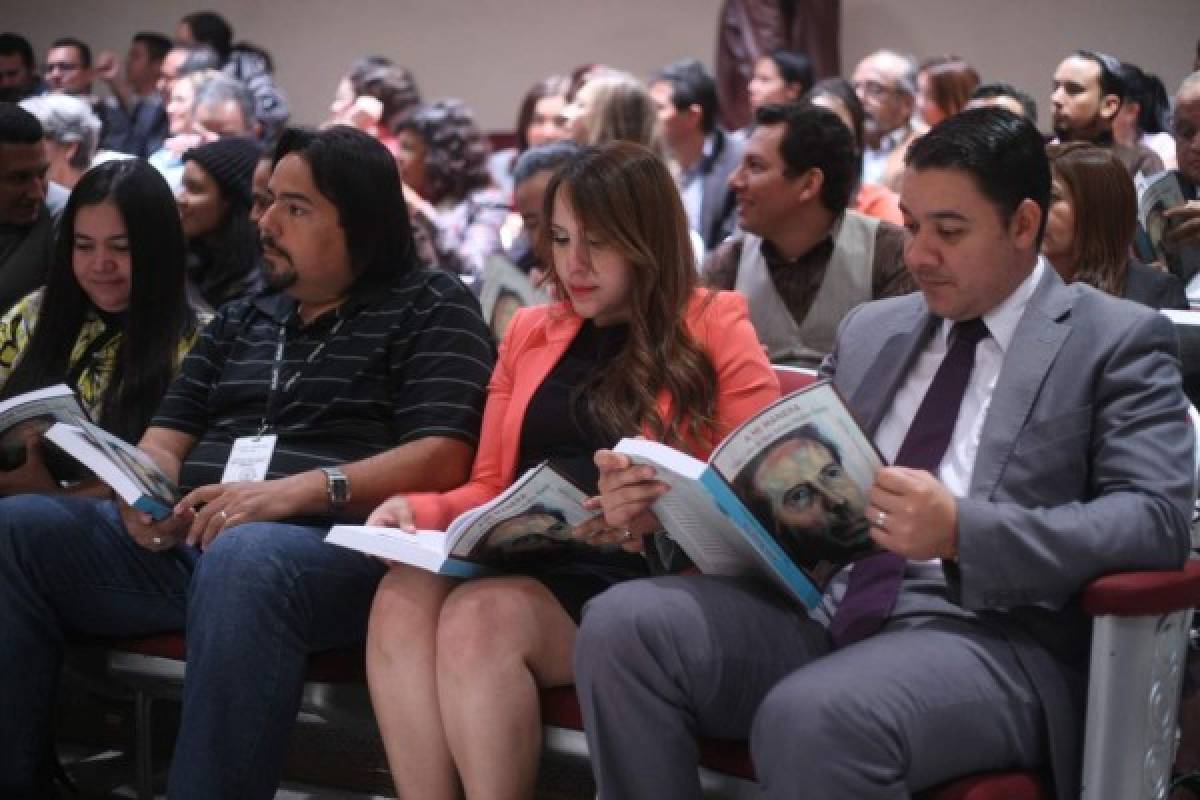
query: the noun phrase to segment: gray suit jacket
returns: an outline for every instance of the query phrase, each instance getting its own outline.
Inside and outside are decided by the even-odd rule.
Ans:
[[[1046,270],[1014,334],[994,390],[982,433],[968,497],[958,500],[959,552],[957,563],[945,562],[940,581],[906,579],[895,613],[970,616],[1002,633],[1017,654],[1042,701],[1058,798],[1078,797],[1090,622],[1078,609],[1078,594],[1091,579],[1117,571],[1177,568],[1187,557],[1193,492],[1192,433],[1181,388],[1175,336],[1168,319],[1142,306],[1103,294],[1083,284],[1064,285],[1052,268]],[[843,321],[835,349],[823,366],[872,435],[937,323],[919,293],[861,305]]]
[[[714,249],[732,233],[735,226],[736,199],[728,185],[729,177],[740,163],[745,144],[718,128],[714,132],[714,150],[700,165],[703,176],[703,189],[700,216],[700,234],[704,241],[706,252]]]

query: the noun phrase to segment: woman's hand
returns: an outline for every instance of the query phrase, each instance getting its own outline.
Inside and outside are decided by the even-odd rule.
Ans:
[[[644,535],[661,530],[661,525],[651,509],[653,505],[669,488],[668,484],[655,480],[655,469],[647,465],[635,465],[627,456],[608,450],[600,450],[595,454],[594,461],[599,470],[599,495],[583,501],[586,509],[602,512],[598,516],[576,527],[575,536],[595,544],[614,543],[631,552],[642,552]]]
[[[371,513],[366,521],[367,525],[399,528],[411,532],[415,531],[415,523],[411,506],[403,495],[395,495],[384,502]]]

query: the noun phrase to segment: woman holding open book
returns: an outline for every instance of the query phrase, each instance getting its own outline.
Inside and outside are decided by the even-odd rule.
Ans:
[[[550,278],[563,302],[520,310],[510,324],[489,389],[481,441],[469,483],[449,493],[395,496],[374,512],[369,524],[443,530],[457,514],[496,498],[526,469],[549,458],[591,497],[597,493],[594,451],[613,446],[622,436],[643,434],[702,457],[729,431],[778,397],[778,385],[749,322],[745,301],[737,294],[697,290],[687,225],[679,195],[665,165],[650,150],[626,141],[589,149],[555,173],[546,191],[546,219],[541,244],[554,267]],[[464,583],[405,565],[394,565],[379,587],[370,621],[367,662],[371,692],[394,778],[401,797],[457,798],[460,782],[468,797],[529,797],[533,791],[541,745],[538,688],[572,683],[573,643],[584,602],[614,583],[648,574],[642,538],[659,527],[648,513],[623,530],[609,529],[599,517],[574,529],[577,539],[599,547],[528,568],[525,575],[484,578]]]
[[[161,174],[140,159],[109,161],[87,171],[76,186],[65,208],[45,286],[22,299],[0,321],[0,400],[64,382],[77,391],[83,407],[97,424],[129,442],[138,442],[194,337],[198,322],[184,295],[185,242],[171,193]],[[0,473],[0,495],[62,490],[43,462],[37,427],[6,433],[3,443],[13,467]]]

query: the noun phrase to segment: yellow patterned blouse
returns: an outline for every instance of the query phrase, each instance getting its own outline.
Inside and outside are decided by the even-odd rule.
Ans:
[[[103,403],[103,399],[113,372],[117,352],[120,346],[121,336],[119,332],[104,341],[99,341],[105,332],[104,323],[94,311],[89,311],[71,355],[71,363],[78,371],[79,376],[75,386],[83,406],[92,419],[98,419]],[[29,341],[39,316],[43,292],[39,289],[24,297],[0,319],[0,388],[6,382],[13,368]],[[181,340],[175,366],[177,368],[195,340],[196,332]],[[80,358],[87,358],[89,363],[79,366]],[[209,320],[203,318],[198,320],[198,328]]]

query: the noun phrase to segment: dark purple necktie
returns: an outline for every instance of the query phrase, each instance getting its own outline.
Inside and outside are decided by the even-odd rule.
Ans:
[[[894,461],[895,465],[921,469],[936,474],[952,436],[962,401],[974,364],[977,343],[988,335],[987,327],[979,318],[955,324],[951,333],[952,343],[925,395]],[[836,647],[843,647],[872,634],[880,628],[894,608],[907,561],[903,557],[887,551],[863,559],[855,564],[850,574],[846,592],[831,621],[829,632]]]

